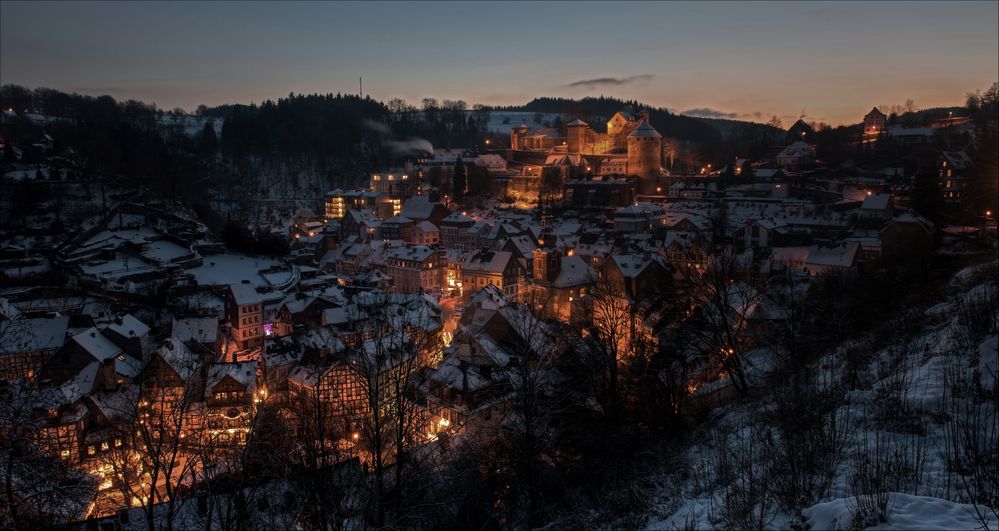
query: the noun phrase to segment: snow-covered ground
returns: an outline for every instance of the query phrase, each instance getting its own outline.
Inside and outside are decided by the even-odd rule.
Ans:
[[[712,529],[728,527],[843,529],[999,529],[999,507],[973,506],[973,501],[996,500],[995,460],[999,454],[999,411],[996,396],[997,337],[994,323],[999,306],[999,262],[966,268],[952,278],[948,299],[929,308],[915,332],[890,331],[877,348],[858,340],[843,345],[811,366],[820,393],[839,388],[839,394],[831,393],[831,406],[816,398],[804,411],[816,410],[837,435],[826,477],[816,477],[814,493],[802,495],[794,510],[778,500],[778,476],[788,458],[770,448],[780,445],[776,399],[759,390],[756,396],[715,410],[715,416],[694,433],[684,456],[687,468],[662,475],[662,489],[645,525],[650,529]]]
[[[889,499],[889,512],[885,521],[866,527],[869,530],[940,530],[981,529],[982,525],[976,517],[976,513],[984,515],[989,529],[996,529],[999,525],[999,521],[987,508],[957,503],[939,498],[898,493],[891,493]],[[846,530],[853,529],[853,509],[857,504],[856,498],[839,498],[818,504],[801,511],[810,529],[819,530]]]
[[[231,253],[204,256],[203,265],[185,271],[194,275],[198,285],[202,286],[239,284],[244,280],[249,280],[254,286],[262,288],[281,287],[297,279],[297,270],[292,266],[288,266],[276,259],[261,257],[253,257]]]

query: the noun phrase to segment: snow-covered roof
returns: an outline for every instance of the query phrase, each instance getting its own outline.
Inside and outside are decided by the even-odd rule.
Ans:
[[[611,259],[621,272],[624,277],[628,278],[632,278],[636,277],[645,270],[645,268],[651,264],[652,260],[645,257],[639,254],[619,254],[611,257]]]
[[[212,317],[188,317],[190,318],[174,319],[172,325],[172,336],[177,339],[184,342],[195,341],[201,343],[213,343],[217,341],[219,328],[218,318]]]
[[[58,317],[26,318],[0,321],[0,353],[7,353],[30,352],[45,350],[55,350],[60,348],[64,345],[70,318],[65,316]]]
[[[943,151],[941,154],[951,166],[954,170],[962,170],[967,168],[972,162],[970,157],[963,151]]]
[[[205,390],[205,396],[210,397],[213,393],[213,388],[225,378],[230,377],[240,384],[246,387],[247,392],[252,393],[256,388],[257,361],[244,361],[242,362],[218,363],[213,364],[209,367]]]
[[[60,390],[66,397],[69,402],[75,402],[84,396],[90,394],[94,389],[100,366],[99,362],[95,361],[88,364],[75,376],[60,386]]]
[[[230,284],[230,290],[237,305],[261,304],[263,300],[262,296],[257,291],[254,286],[248,283]]]
[[[103,361],[123,353],[122,349],[109,339],[98,331],[97,328],[92,327],[71,337],[72,340],[99,361]]]
[[[454,212],[442,219],[442,225],[447,224],[451,224],[474,223],[473,219],[459,212]]]
[[[615,211],[615,217],[622,217],[629,218],[655,216],[661,216],[665,213],[663,209],[659,204],[642,202],[622,207]]]
[[[578,256],[562,256],[560,259],[560,268],[559,273],[553,283],[554,287],[564,288],[588,284],[596,282],[597,276],[595,272],[583,259]]]
[[[437,253],[434,249],[425,245],[404,245],[406,246],[397,247],[389,250],[387,254],[389,259],[396,259],[401,260],[423,262],[433,257]]]
[[[430,372],[429,378],[433,381],[441,385],[454,389],[460,389],[466,391],[475,391],[485,387],[491,381],[483,377],[477,367],[458,358],[453,356],[448,356],[444,360],[437,368]]]
[[[861,206],[861,210],[872,210],[879,211],[887,209],[892,198],[891,194],[877,194],[875,195],[866,196]]]
[[[425,220],[416,225],[413,229],[418,229],[424,233],[439,232],[439,229],[431,221]]]
[[[814,265],[834,267],[847,268],[851,266],[855,260],[860,246],[858,242],[853,241],[849,241],[833,247],[813,247],[809,249],[808,257],[806,259],[806,265]]]
[[[778,158],[791,158],[810,157],[815,155],[815,149],[811,145],[801,141],[795,141],[784,149],[778,156]]]
[[[462,267],[462,271],[482,271],[496,273],[504,271],[513,255],[507,251],[490,251],[479,251],[469,253]]]
[[[932,222],[925,218],[916,214],[908,212],[895,217],[887,222],[886,222],[885,227],[895,223],[909,223],[918,225],[928,232],[932,232],[935,230]]]
[[[109,324],[105,328],[115,332],[125,338],[136,337],[136,338],[144,336],[148,334],[150,330],[149,326],[130,314],[126,314],[125,316]]]
[[[174,338],[168,338],[158,350],[157,352],[162,359],[179,375],[182,380],[187,381],[194,375],[201,363],[200,356],[188,349],[184,342]]]

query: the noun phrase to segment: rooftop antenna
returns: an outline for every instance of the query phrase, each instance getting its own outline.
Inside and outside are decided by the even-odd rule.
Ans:
[[[363,82],[362,77],[359,77],[359,97],[363,97]]]

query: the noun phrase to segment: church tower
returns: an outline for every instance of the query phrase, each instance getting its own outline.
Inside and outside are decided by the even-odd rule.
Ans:
[[[641,122],[627,137],[628,158],[627,171],[629,175],[637,175],[639,179],[638,193],[648,195],[657,194],[656,190],[659,185],[661,170],[662,136],[649,124],[647,112],[643,112]]]
[[[561,254],[557,248],[555,235],[550,228],[544,229],[539,241],[539,246],[533,251],[533,274],[535,283],[543,285],[548,285],[553,282],[558,276],[560,268],[561,258]]]

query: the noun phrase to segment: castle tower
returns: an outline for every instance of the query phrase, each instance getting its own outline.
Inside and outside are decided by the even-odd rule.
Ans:
[[[582,153],[586,145],[586,134],[589,127],[587,123],[578,118],[567,124],[567,153]]]
[[[526,124],[521,124],[516,127],[511,129],[510,136],[510,145],[512,150],[518,150],[522,149],[521,141],[527,134],[529,129]]]
[[[647,114],[643,114],[643,121],[628,136],[627,141],[628,155],[627,172],[631,175],[637,175],[639,179],[638,193],[651,195],[656,193],[661,172],[662,136],[648,123]]]

